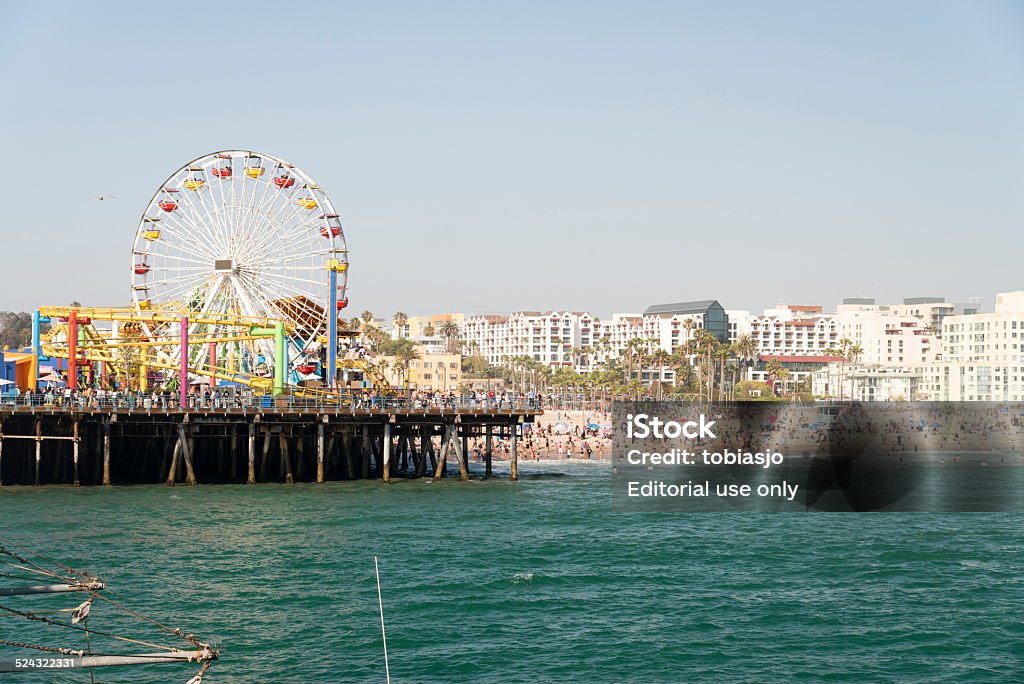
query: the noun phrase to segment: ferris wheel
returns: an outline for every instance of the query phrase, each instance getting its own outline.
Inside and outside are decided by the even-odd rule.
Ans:
[[[348,256],[340,218],[328,196],[312,178],[289,162],[270,155],[238,149],[207,154],[188,163],[169,176],[154,194],[143,213],[134,238],[131,269],[133,302],[137,310],[168,309],[225,316],[267,317],[291,322],[293,329],[288,347],[289,367],[308,369],[309,360],[346,303]],[[262,343],[249,350],[251,366],[274,363],[274,345]],[[246,349],[227,350],[245,357]]]

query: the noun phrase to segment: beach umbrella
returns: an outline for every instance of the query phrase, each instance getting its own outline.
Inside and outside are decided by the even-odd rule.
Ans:
[[[564,421],[557,421],[552,427],[553,431],[557,434],[565,434],[569,432],[570,428],[568,424]]]
[[[38,377],[38,381],[44,383],[58,384],[64,382],[63,378],[51,367],[48,367],[47,370]]]

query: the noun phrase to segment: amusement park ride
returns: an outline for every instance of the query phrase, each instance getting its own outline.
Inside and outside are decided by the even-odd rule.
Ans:
[[[235,149],[206,155],[186,164],[168,177],[150,199],[136,230],[131,260],[132,306],[119,308],[43,307],[34,314],[33,351],[40,356],[65,360],[69,389],[96,386],[136,391],[177,390],[184,402],[191,383],[232,384],[252,388],[256,393],[337,396],[368,386],[383,392],[391,389],[382,372],[365,358],[339,358],[338,343],[359,335],[339,324],[339,315],[347,306],[348,253],[340,219],[328,196],[306,173],[280,158]]]

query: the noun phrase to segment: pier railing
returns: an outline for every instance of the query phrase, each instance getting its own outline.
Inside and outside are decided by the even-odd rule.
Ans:
[[[191,396],[185,406],[180,405],[177,395],[160,394],[108,393],[101,395],[78,395],[66,396],[60,393],[28,393],[18,396],[8,396],[0,399],[0,410],[59,412],[57,411],[157,411],[178,412],[182,411],[243,412],[362,412],[387,410],[436,412],[539,412],[543,410],[541,399],[498,398],[480,398],[465,396],[431,398],[414,396],[345,394],[334,397],[271,396],[250,394]]]

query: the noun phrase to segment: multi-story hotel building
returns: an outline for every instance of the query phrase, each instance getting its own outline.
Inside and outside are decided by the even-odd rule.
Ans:
[[[505,315],[466,315],[462,328],[463,343],[469,353],[478,353],[490,363],[496,365],[504,363],[508,358],[527,356],[550,367],[572,367],[579,371],[588,371],[598,362],[621,355],[633,339],[649,340],[651,353],[659,348],[672,353],[696,334],[696,330],[707,329],[724,343],[728,338],[728,320],[724,310],[716,300],[700,301],[651,306],[642,314],[620,313],[602,321],[588,312],[568,311],[520,311]]]
[[[823,313],[821,305],[781,305],[771,309],[766,309],[762,316],[750,316],[745,326],[760,354],[766,356],[826,356],[826,350],[838,346],[839,339],[834,315]]]
[[[863,365],[914,367],[937,360],[941,351],[936,331],[930,327],[931,323],[912,315],[899,313],[891,307],[874,304],[873,300],[847,300],[838,306],[835,321],[839,340],[847,339],[862,349],[856,361]]]
[[[965,315],[947,315],[942,320],[942,360],[922,366],[922,398],[947,401],[1024,401],[1024,290],[997,294],[994,312]]]
[[[577,349],[593,350],[595,338],[595,317],[586,312],[530,311],[519,311],[506,315],[478,315],[465,317],[461,332],[464,345],[469,353],[479,354],[493,365],[504,364],[508,358],[527,356],[551,367],[570,366],[581,366],[582,370],[592,362],[573,352]]]

